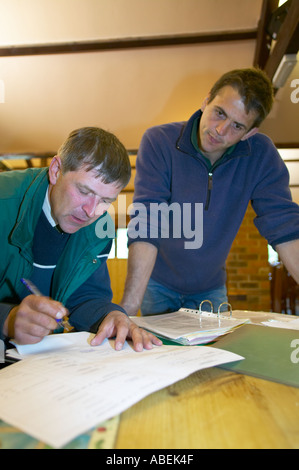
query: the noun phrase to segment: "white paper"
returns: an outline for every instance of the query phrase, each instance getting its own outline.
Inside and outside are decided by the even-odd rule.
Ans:
[[[299,319],[295,319],[287,322],[285,321],[274,320],[270,320],[266,322],[262,322],[263,325],[267,326],[280,328],[289,329],[299,330]]]
[[[66,348],[66,347],[74,345],[74,341],[70,335],[60,334],[56,334],[54,335],[46,336],[39,343],[33,344],[20,345],[13,341],[12,342],[15,346],[19,356],[24,356],[37,354],[51,352]],[[11,355],[18,357],[12,350]]]
[[[235,328],[249,321],[246,319],[237,319],[222,315],[203,311],[200,314],[197,310],[189,309],[181,309],[178,311],[165,314],[136,317],[130,317],[139,327],[143,328],[169,339],[186,344],[202,344],[210,342],[216,338],[225,334],[231,331]]]
[[[224,350],[202,346],[198,347],[168,346],[155,347],[151,350],[136,353],[127,342],[122,351],[114,351],[114,341],[106,340],[101,346],[91,347],[88,342],[92,336],[88,333],[72,333],[67,335],[68,344],[62,349],[57,350],[57,341],[60,335],[47,336],[47,352],[38,353],[35,346],[35,352],[25,355],[26,359],[3,369],[0,372],[0,418],[36,438],[54,447],[61,447],[80,434],[87,431],[99,423],[120,413],[144,397],[189,375],[197,370],[243,359],[242,357]],[[50,353],[51,341],[55,349]],[[43,351],[44,345],[42,340],[40,347]]]

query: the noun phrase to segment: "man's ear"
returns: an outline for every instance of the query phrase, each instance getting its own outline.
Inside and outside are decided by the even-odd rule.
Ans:
[[[61,160],[59,156],[57,155],[53,157],[49,166],[49,180],[51,185],[55,185],[58,179],[61,172]]]
[[[210,98],[210,94],[207,96],[206,97],[203,102],[200,109],[201,109],[202,113],[203,112],[207,105]]]
[[[257,127],[255,127],[253,128],[244,135],[241,139],[241,141],[244,141],[256,134],[259,130],[259,128]]]

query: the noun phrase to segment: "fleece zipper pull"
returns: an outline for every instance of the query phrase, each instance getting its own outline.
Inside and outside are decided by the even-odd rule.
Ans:
[[[205,206],[205,210],[208,210],[210,202],[212,188],[213,186],[213,173],[211,172],[209,172],[208,177],[208,182],[207,197]]]

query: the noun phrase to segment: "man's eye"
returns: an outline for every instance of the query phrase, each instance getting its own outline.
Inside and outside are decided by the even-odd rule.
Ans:
[[[88,195],[89,193],[86,189],[80,188],[78,188],[80,193],[80,194],[84,195]]]
[[[221,117],[225,115],[224,114],[223,111],[219,110],[216,110],[216,112],[217,116]]]

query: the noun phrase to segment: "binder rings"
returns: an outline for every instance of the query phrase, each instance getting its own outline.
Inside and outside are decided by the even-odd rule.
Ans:
[[[210,301],[206,300],[200,303],[199,310],[183,308],[175,312],[155,315],[149,315],[142,317],[130,317],[138,326],[150,331],[163,338],[179,344],[188,345],[206,344],[248,322],[250,320],[244,319],[237,319],[233,318],[233,314],[230,303],[222,303],[219,307],[217,313],[213,313],[213,306]],[[211,312],[202,310],[202,305],[207,302],[211,305]],[[229,312],[225,313],[220,311],[225,304],[229,307]]]

